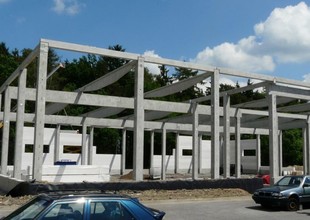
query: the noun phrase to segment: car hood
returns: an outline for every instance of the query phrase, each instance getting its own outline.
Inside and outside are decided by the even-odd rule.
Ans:
[[[271,186],[273,187],[268,187],[259,189],[259,191],[272,192],[281,192],[289,189],[296,188],[296,186],[292,187],[288,186]]]

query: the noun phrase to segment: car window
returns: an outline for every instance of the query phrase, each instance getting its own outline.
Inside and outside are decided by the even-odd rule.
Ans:
[[[308,177],[305,178],[305,183],[308,184],[310,184],[310,178]]]
[[[287,176],[285,177],[278,181],[279,182],[275,185],[282,186],[295,186],[300,185],[300,184],[302,181],[302,177],[296,176]]]
[[[116,201],[94,201],[90,203],[91,212],[90,210],[90,220],[108,219],[109,220],[133,220],[135,219],[131,214],[120,202]]]
[[[51,202],[50,200],[43,199],[39,197],[37,197],[25,206],[23,206],[12,213],[8,216],[7,215],[7,219],[14,220],[33,219],[47,207]]]
[[[79,220],[83,219],[83,211],[84,203],[62,203],[54,206],[44,215],[42,219],[47,220],[55,220],[53,219],[62,220],[75,220],[75,219]]]

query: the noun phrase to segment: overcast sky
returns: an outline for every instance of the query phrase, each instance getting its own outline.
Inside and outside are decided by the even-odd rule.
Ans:
[[[119,43],[129,52],[144,54],[166,58],[195,62],[218,67],[227,67],[239,70],[283,77],[310,82],[310,1],[276,0],[138,0],[102,0],[98,1],[90,0],[0,0],[0,42],[5,42],[10,49],[34,48],[41,38],[51,39],[106,48]],[[157,67],[153,71],[157,71]]]

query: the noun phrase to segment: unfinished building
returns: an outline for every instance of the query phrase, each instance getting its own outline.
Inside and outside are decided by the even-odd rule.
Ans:
[[[235,70],[167,59],[145,56],[138,54],[114,51],[100,48],[45,39],[41,39],[38,45],[32,52],[12,74],[0,88],[0,97],[4,100],[0,116],[3,122],[2,139],[1,174],[7,175],[10,121],[16,121],[15,151],[14,160],[14,178],[21,179],[21,166],[20,161],[22,145],[24,122],[32,123],[34,127],[34,142],[32,170],[33,179],[42,180],[42,171],[44,130],[45,124],[51,124],[60,129],[61,125],[82,126],[82,142],[81,165],[91,164],[91,160],[86,156],[92,153],[86,143],[86,136],[89,135],[88,143],[92,147],[93,128],[102,127],[123,129],[123,138],[127,130],[134,130],[133,179],[137,181],[143,180],[143,157],[144,131],[151,131],[153,137],[154,132],[160,132],[162,136],[161,179],[165,180],[166,172],[166,136],[167,132],[192,135],[192,179],[197,179],[199,172],[199,141],[202,135],[210,135],[211,143],[211,178],[216,179],[220,178],[220,157],[223,157],[223,178],[230,177],[230,136],[235,135],[235,159],[236,177],[240,177],[240,140],[241,134],[257,134],[258,145],[257,154],[260,154],[259,135],[269,135],[270,174],[273,181],[282,175],[282,150],[281,137],[283,129],[302,128],[304,137],[303,156],[304,174],[310,174],[310,122],[309,115],[310,105],[308,101],[310,100],[309,83],[259,74],[243,72]],[[129,62],[121,67],[72,92],[46,90],[47,75],[52,74],[47,72],[48,58],[48,52],[50,48],[60,50],[78,52],[116,58],[124,59]],[[191,69],[199,71],[199,75],[144,93],[144,69],[146,63]],[[135,71],[135,94],[132,98],[93,94],[92,92],[114,83],[131,70]],[[206,79],[211,80],[211,95],[180,103],[156,100],[152,98],[167,96],[186,89]],[[223,92],[219,92],[219,79],[221,75],[226,75],[259,81],[258,83]],[[230,100],[231,95],[263,87],[267,92],[265,98],[256,101],[231,105]],[[80,116],[65,116],[55,114],[69,104],[96,106],[96,110]],[[37,59],[37,79],[36,88],[26,88],[27,67]],[[118,118],[110,117],[125,109],[134,109],[134,115],[129,115],[125,118]],[[25,113],[24,108],[26,100],[35,102],[35,113]],[[306,100],[303,104],[285,105],[294,100]],[[163,118],[171,113],[181,113],[183,116]],[[220,136],[223,136],[223,155],[220,155]],[[12,109],[11,100],[17,100],[16,112]],[[13,81],[18,78],[18,87],[11,86]],[[55,148],[55,162],[59,154],[59,148]],[[210,99],[211,105],[201,104]],[[122,147],[123,153],[126,146],[123,140]],[[223,98],[223,106],[220,105],[220,98]],[[87,127],[91,131],[87,135]]]

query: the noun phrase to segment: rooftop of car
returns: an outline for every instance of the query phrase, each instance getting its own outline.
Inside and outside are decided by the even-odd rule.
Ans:
[[[76,191],[78,192],[72,191],[52,191],[54,192],[50,192],[38,195],[39,196],[49,198],[55,200],[75,199],[78,198],[90,198],[97,199],[101,198],[118,199],[133,199],[132,197],[115,193],[111,193],[95,192],[91,191],[93,192],[84,191],[82,192]]]

